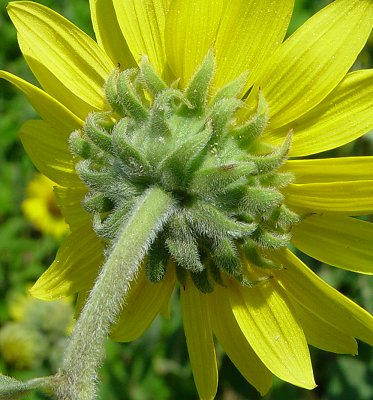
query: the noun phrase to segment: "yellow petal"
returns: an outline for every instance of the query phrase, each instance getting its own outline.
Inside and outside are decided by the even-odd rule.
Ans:
[[[270,281],[252,288],[242,287],[232,282],[232,290],[229,290],[232,309],[237,322],[244,335],[258,356],[269,370],[281,379],[298,386],[310,389],[315,387],[308,347],[301,327],[288,306],[286,296],[282,289],[274,282]]]
[[[175,276],[173,268],[168,268],[167,274],[161,282],[155,284],[150,282],[147,278],[144,272],[145,268],[141,268],[138,278],[132,285],[118,320],[111,333],[111,337],[117,341],[128,342],[136,339],[141,336],[161,310],[169,301],[171,295],[175,284]]]
[[[23,124],[20,130],[19,134],[23,145],[36,167],[45,175],[55,182],[63,186],[82,186],[82,183],[76,174],[72,157],[68,149],[67,138],[67,132],[53,127],[48,122],[37,120],[30,120]]]
[[[77,296],[75,304],[74,317],[77,320],[84,306],[92,288],[93,282],[90,283],[92,283],[89,287],[80,290]]]
[[[231,289],[221,288],[216,284],[213,292],[209,297],[209,307],[212,309],[210,314],[212,327],[215,335],[230,359],[247,381],[251,384],[259,391],[261,395],[265,395],[271,387],[273,375],[264,365],[260,359],[253,350],[243,334],[235,319],[230,304],[227,291]]]
[[[94,109],[101,110],[107,108],[104,98],[103,87],[105,80],[114,68],[113,63],[91,38],[66,19],[48,8],[37,3],[24,1],[26,2],[10,2],[8,8],[9,14],[17,30],[20,47],[24,56],[35,76],[46,91],[73,112],[81,118]]]
[[[349,70],[367,40],[373,25],[373,5],[371,0],[336,0],[312,17],[304,24],[288,39],[284,43],[273,56],[270,65],[257,83],[269,104],[271,125],[273,129],[282,126],[299,117],[314,107],[333,90]],[[256,90],[253,90],[250,101],[256,98]]]
[[[121,32],[113,4],[111,1],[101,0],[90,0],[90,6],[92,23],[97,41],[100,46],[111,59],[115,65],[120,64],[120,67],[124,69],[135,67],[136,63]]]
[[[217,67],[216,83],[219,88],[234,79],[244,72],[249,72],[246,88],[254,83],[267,61],[271,60],[272,54],[282,41],[287,30],[294,4],[294,0],[263,0],[259,1],[253,0],[234,0],[228,2],[224,1],[224,10],[219,26],[215,44]],[[189,34],[193,40],[195,34],[192,30]],[[201,24],[205,26],[206,22],[201,19]],[[195,48],[195,42],[192,42]]]
[[[180,294],[181,308],[184,328],[188,350],[191,365],[198,393],[201,400],[207,400],[214,399],[216,393],[218,381],[218,376],[215,349],[210,319],[210,312],[208,302],[208,294],[204,294],[195,288],[194,284],[189,280],[184,287],[181,287]]]
[[[53,300],[73,294],[92,285],[94,280],[103,261],[103,243],[94,233],[90,225],[87,225],[71,233],[63,242],[58,251],[55,259],[51,266],[45,271],[31,289],[30,292],[34,297],[45,300]]]
[[[54,191],[56,195],[57,203],[66,221],[69,225],[72,231],[78,230],[83,226],[91,223],[91,215],[84,210],[81,205],[81,202],[87,192],[87,188],[83,187],[75,188],[71,187],[67,188],[61,187],[55,187]]]
[[[292,306],[295,312],[296,317],[300,322],[308,343],[315,347],[323,350],[340,354],[348,354],[357,355],[357,342],[353,337],[342,332],[330,324],[324,321],[315,314],[304,308],[301,304],[296,301],[292,301]]]
[[[68,109],[44,91],[22,79],[5,71],[0,71],[0,78],[6,79],[6,80],[14,85],[24,93],[37,113],[53,127],[58,128],[63,131],[70,132],[82,126],[83,125],[83,121],[70,112]]]
[[[343,157],[324,159],[314,159],[292,160],[287,161],[283,168],[285,171],[293,173],[295,176],[296,183],[311,183],[334,182],[348,181],[365,180],[373,180],[373,156],[362,157]]]
[[[373,70],[366,70],[349,73],[344,79],[324,100],[313,109],[296,120],[278,129],[271,130],[265,135],[265,139],[269,140],[275,144],[281,144],[291,128],[294,132],[290,156],[304,156],[332,149],[352,141],[373,129],[373,119],[372,115],[373,101]]]
[[[334,214],[354,216],[363,215],[368,215],[373,212],[373,180],[362,180],[360,181],[334,182],[302,184],[290,184],[284,191],[286,199],[286,204],[291,207],[301,208],[308,212],[312,212],[320,213],[325,212]]]
[[[280,1],[268,0],[258,2],[251,0],[235,0],[228,3],[223,0],[192,1],[174,0],[171,4],[166,20],[166,49],[168,61],[175,76],[181,79],[182,86],[187,83],[212,46],[216,51],[217,68],[215,80],[216,86],[220,87],[236,78],[244,72],[249,72],[247,86],[248,87],[253,83],[267,58],[282,41],[289,22],[293,5],[293,0]]]
[[[194,0],[187,1],[183,0],[173,0],[166,18],[165,39],[167,58],[168,62],[175,77],[180,79],[181,86],[185,86],[192,76],[197,68],[205,57],[208,51],[214,44],[225,1],[221,0],[208,0],[206,1]]]
[[[325,263],[351,271],[373,275],[373,223],[366,222],[355,218],[323,215],[311,215],[313,216],[307,217],[298,224],[293,227],[292,234],[292,243],[303,252]]]
[[[61,215],[57,217],[56,212],[52,214],[50,204],[55,198],[32,197],[34,198],[26,198],[21,205],[21,209],[26,217],[38,231],[48,235],[53,235],[56,239],[60,239],[65,236],[69,229]],[[42,177],[47,178],[42,175]]]
[[[147,55],[151,63],[159,74],[163,74],[165,69],[166,61],[164,42],[165,15],[171,0],[113,0],[115,10],[122,33],[135,60],[138,61],[143,54]]]
[[[26,187],[26,196],[21,205],[22,210],[25,215],[40,232],[53,235],[57,239],[63,238],[69,229],[63,217],[55,210],[56,206],[56,200],[53,191],[55,183],[42,174],[36,174]]]
[[[349,335],[373,345],[373,317],[351,300],[344,296],[321,279],[315,274],[293,254],[288,250],[271,255],[279,262],[287,268],[279,271],[272,271],[276,279],[282,285],[289,296],[300,303],[306,309],[319,316],[319,318],[332,325],[339,330]]]

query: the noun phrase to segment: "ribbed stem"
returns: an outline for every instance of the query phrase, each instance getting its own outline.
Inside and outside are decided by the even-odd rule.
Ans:
[[[134,208],[131,215],[125,223],[112,247],[110,254],[99,275],[77,322],[64,357],[57,381],[57,400],[92,400],[96,398],[96,386],[98,369],[104,357],[104,345],[111,326],[117,318],[132,281],[136,278],[142,259],[155,237],[174,210],[175,206],[172,197],[158,187],[152,187],[146,191]]]

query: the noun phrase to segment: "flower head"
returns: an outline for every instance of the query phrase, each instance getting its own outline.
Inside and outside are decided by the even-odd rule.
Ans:
[[[40,367],[43,362],[47,360],[53,362],[56,356],[61,357],[62,351],[58,347],[62,342],[66,342],[67,336],[71,329],[73,322],[73,309],[69,298],[52,302],[46,302],[33,298],[29,294],[25,295],[17,292],[12,294],[8,305],[10,316],[13,321],[6,322],[0,329],[0,352],[3,358],[6,362],[18,369],[28,369]]]
[[[37,174],[29,183],[26,190],[26,197],[22,203],[22,209],[25,215],[33,224],[37,229],[46,234],[50,234],[57,238],[63,237],[68,231],[68,226],[65,222],[57,205],[53,190],[54,183],[45,176],[41,174]]]
[[[60,185],[56,190],[59,205],[71,230],[51,267],[43,274],[31,291],[36,297],[50,299],[79,292],[79,304],[85,300],[109,247],[142,195],[150,187],[157,187],[171,196],[177,208],[156,235],[111,336],[117,340],[130,341],[140,336],[159,312],[166,310],[175,285],[180,287],[181,308],[191,364],[200,398],[214,398],[217,386],[217,370],[213,335],[246,379],[262,393],[268,392],[273,374],[290,383],[309,389],[315,386],[307,344],[332,352],[357,354],[355,337],[373,345],[373,317],[320,279],[287,248],[290,242],[302,251],[326,263],[355,272],[372,274],[372,225],[355,217],[373,212],[372,157],[295,159],[329,150],[356,139],[373,128],[373,70],[348,72],[368,37],[373,25],[373,6],[370,0],[337,0],[315,15],[283,43],[293,5],[292,0],[266,1],[92,0],[90,6],[97,43],[55,12],[33,2],[14,2],[8,8],[18,32],[20,47],[42,90],[4,71],[0,75],[22,89],[43,120],[27,122],[21,129],[22,142],[39,170]]]
[[[41,362],[48,352],[47,347],[43,342],[43,337],[39,332],[28,329],[27,327],[21,324],[13,322],[9,322],[2,327],[0,331],[0,352],[4,361],[8,364],[13,366],[17,369],[30,369],[40,367]]]

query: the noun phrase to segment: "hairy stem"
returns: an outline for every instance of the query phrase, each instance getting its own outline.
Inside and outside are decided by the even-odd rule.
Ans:
[[[153,187],[148,189],[140,199],[134,208],[131,215],[124,224],[98,277],[78,320],[73,332],[58,375],[56,392],[58,400],[92,400],[96,398],[98,369],[104,357],[104,345],[111,326],[118,316],[131,283],[136,277],[143,257],[146,253],[155,237],[176,207],[170,195],[157,187]]]

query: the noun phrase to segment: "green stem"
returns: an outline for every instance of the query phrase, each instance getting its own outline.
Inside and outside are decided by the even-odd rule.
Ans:
[[[175,208],[172,197],[158,187],[151,187],[140,199],[134,209],[131,216],[124,224],[99,275],[78,320],[71,337],[57,380],[57,400],[91,400],[96,398],[97,371],[104,357],[104,345],[111,326],[117,318],[130,285],[137,275],[141,261],[155,237]]]
[[[55,377],[53,376],[43,377],[39,378],[35,378],[25,382],[21,382],[7,376],[0,375],[0,400],[4,400],[26,398],[25,396],[29,394],[34,390],[42,390],[47,393],[52,393],[55,386]]]

